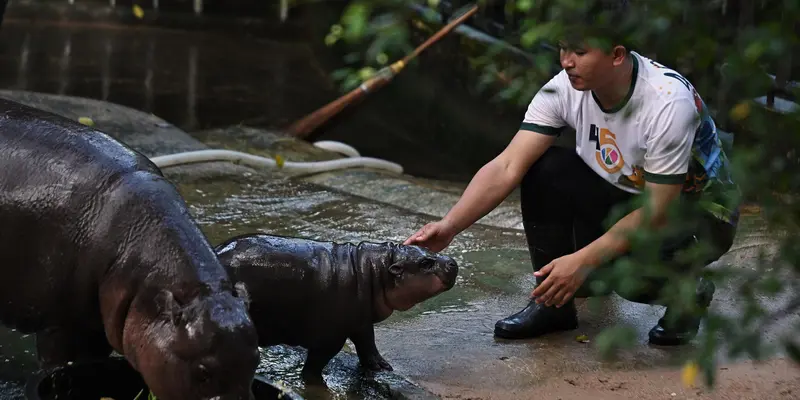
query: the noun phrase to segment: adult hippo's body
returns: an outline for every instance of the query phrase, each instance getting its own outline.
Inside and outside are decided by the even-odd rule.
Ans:
[[[248,399],[258,359],[257,337],[247,310],[246,291],[233,285],[202,232],[198,228],[177,190],[147,158],[99,131],[62,117],[0,98],[0,322],[21,332],[36,333],[37,353],[43,367],[108,356],[113,349],[124,356],[143,376],[149,388],[160,399]]]
[[[406,310],[453,287],[459,267],[450,257],[432,253],[420,247],[383,243],[344,244],[262,234],[249,234],[231,238],[215,247],[220,262],[227,268],[232,280],[246,284],[251,299],[250,312],[258,333],[260,346],[283,344],[306,347],[308,354],[303,369],[304,378],[310,382],[320,383],[323,369],[342,348],[348,337],[354,344],[362,367],[375,371],[392,369],[380,354],[375,343],[373,324],[388,318],[396,310]]]

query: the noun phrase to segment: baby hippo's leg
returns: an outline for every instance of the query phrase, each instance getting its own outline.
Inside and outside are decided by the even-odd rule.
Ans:
[[[346,339],[342,339],[338,344],[329,342],[308,348],[306,360],[302,372],[303,379],[306,383],[324,385],[324,381],[322,372],[329,362],[343,347]]]
[[[393,371],[392,367],[381,355],[375,344],[374,329],[373,325],[369,324],[360,329],[355,333],[349,336],[354,345],[362,367],[372,371]]]

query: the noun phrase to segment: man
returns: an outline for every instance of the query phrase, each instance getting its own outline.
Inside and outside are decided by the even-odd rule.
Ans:
[[[601,49],[579,44],[562,44],[559,54],[563,70],[549,81],[531,100],[520,129],[504,151],[478,171],[459,200],[442,220],[428,224],[404,241],[441,252],[455,236],[496,207],[517,185],[521,185],[521,212],[537,285],[526,308],[496,323],[495,336],[503,338],[531,338],[548,333],[578,328],[574,297],[608,294],[610,290],[593,291],[593,282],[601,282],[630,301],[653,304],[664,298],[661,289],[667,284],[666,277],[639,277],[640,289],[632,290],[609,277],[609,259],[621,258],[632,250],[626,233],[643,226],[659,227],[664,225],[666,209],[676,199],[699,202],[706,211],[697,217],[686,215],[695,228],[666,241],[660,253],[677,274],[696,274],[692,267],[678,262],[675,253],[698,240],[712,244],[713,252],[705,261],[713,262],[731,247],[739,214],[736,207],[727,206],[736,188],[727,171],[728,162],[712,119],[691,84],[680,74],[620,45]],[[684,344],[696,335],[702,314],[671,315],[670,307],[649,333],[650,342],[657,345]],[[712,282],[697,278],[696,304],[701,311],[708,307],[715,289]],[[568,126],[576,129],[576,150],[552,146],[557,135]],[[624,216],[607,229],[607,220],[618,207],[629,207]],[[641,193],[647,193],[648,208],[633,206]]]

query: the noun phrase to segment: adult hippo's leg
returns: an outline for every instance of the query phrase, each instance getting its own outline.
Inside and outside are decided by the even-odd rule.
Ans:
[[[324,385],[324,381],[322,375],[323,370],[334,356],[343,348],[346,338],[340,340],[335,342],[331,341],[308,348],[307,356],[305,362],[302,372],[303,377],[306,382],[310,384],[317,384]]]
[[[107,358],[111,354],[112,349],[103,330],[99,330],[95,332],[89,332],[58,327],[50,327],[36,334],[37,357],[41,368],[47,368],[64,365],[70,362],[95,360]]]
[[[355,347],[361,366],[366,369],[372,371],[393,371],[392,367],[382,356],[376,346],[374,332],[374,327],[370,324],[360,329],[355,333],[349,336]]]

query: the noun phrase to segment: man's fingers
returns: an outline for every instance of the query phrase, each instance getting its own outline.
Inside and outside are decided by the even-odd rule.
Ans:
[[[559,298],[559,297],[563,290],[560,286],[558,287],[554,285],[554,287],[548,292],[552,292],[553,293],[548,293],[547,299],[545,301],[545,305],[549,307],[555,304],[556,304],[556,299]]]
[[[427,231],[424,227],[412,235],[408,238],[406,240],[403,245],[408,245],[420,242],[426,240],[427,240]]]
[[[540,277],[548,274],[552,271],[554,264],[551,262],[534,273],[534,276]]]
[[[532,293],[533,297],[538,297],[544,294],[548,288],[552,285],[552,278],[548,277],[536,287]]]
[[[555,299],[553,303],[555,304],[557,308],[559,308],[565,304],[574,295],[574,291],[569,289],[563,289],[559,296],[555,297]]]
[[[550,280],[552,281],[547,287],[542,289],[543,294],[536,299],[539,304],[545,303],[546,304],[552,297],[555,294],[560,290],[560,285],[556,282],[554,282],[549,278],[544,281]],[[543,286],[544,284],[546,282],[543,282]]]

